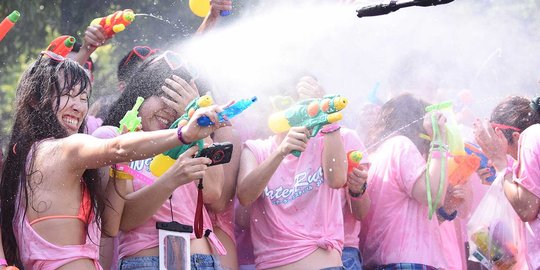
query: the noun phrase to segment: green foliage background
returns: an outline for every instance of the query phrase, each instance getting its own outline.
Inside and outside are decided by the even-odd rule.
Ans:
[[[21,17],[15,26],[0,43],[0,146],[7,144],[12,124],[11,119],[14,108],[15,94],[19,78],[29,63],[33,61],[41,50],[45,49],[54,38],[61,35],[74,35],[78,41],[82,41],[85,29],[94,18],[105,16],[115,11],[129,8],[140,14],[151,14],[162,19],[146,16],[137,16],[135,21],[123,32],[113,37],[109,45],[101,47],[92,55],[96,67],[94,88],[92,96],[93,100],[102,95],[113,91],[116,87],[116,69],[118,61],[135,45],[148,45],[154,48],[166,48],[168,44],[175,43],[192,35],[201,23],[203,19],[193,14],[189,8],[189,0],[38,0],[1,0],[0,5],[0,21],[14,10],[21,12]],[[231,21],[240,16],[245,5],[246,0],[234,0],[233,5],[234,11],[227,21]]]

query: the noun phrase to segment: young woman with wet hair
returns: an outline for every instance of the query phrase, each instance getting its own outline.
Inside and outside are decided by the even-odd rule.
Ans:
[[[115,211],[123,207],[123,202],[116,197],[105,198],[96,169],[108,165],[153,156],[175,146],[182,145],[182,141],[193,141],[206,137],[218,127],[199,127],[194,120],[178,129],[127,134],[111,139],[99,139],[82,133],[88,108],[88,101],[91,90],[90,80],[84,69],[74,61],[49,52],[42,52],[38,58],[23,74],[17,89],[14,123],[0,183],[1,221],[3,244],[8,262],[30,269],[100,269],[98,258],[100,228],[105,234],[116,235],[120,221]],[[217,121],[218,106],[213,106],[196,112],[195,119],[204,114]]]
[[[515,211],[524,222],[528,222],[532,231],[526,229],[527,259],[530,269],[540,269],[540,220],[539,216],[540,210],[540,96],[533,99],[517,96],[512,96],[505,99],[494,108],[489,123],[483,123],[477,119],[475,123],[475,137],[484,152],[492,161],[498,174],[506,174],[503,182],[505,194]],[[510,167],[507,156],[511,156],[516,162]]]
[[[197,180],[203,178],[204,182],[203,194],[204,202],[210,204],[217,201],[221,196],[224,178],[223,166],[215,166],[207,170],[208,158],[193,158],[198,148],[193,147],[180,156],[171,168],[157,178],[149,169],[153,158],[136,159],[127,165],[134,178],[128,183],[125,205],[120,226],[119,249],[120,269],[159,269],[159,237],[155,222],[167,222],[173,219],[182,224],[193,225],[197,200]],[[181,115],[189,102],[200,95],[188,67],[178,54],[168,51],[147,58],[130,79],[125,89],[113,106],[102,127],[94,132],[94,136],[109,138],[118,136],[116,125],[122,118],[126,110],[132,109],[138,96],[146,98],[139,111],[143,131],[153,131],[167,129]],[[219,259],[212,254],[214,250],[219,254],[226,253],[223,246],[214,233],[210,233],[204,237],[199,239],[192,234],[190,245],[192,269],[200,269],[200,267],[208,267],[212,269],[220,269]],[[203,207],[204,230],[214,231],[211,220],[205,207]],[[212,138],[206,137],[205,144],[209,145],[213,143]]]
[[[381,108],[374,126],[369,135],[368,145],[378,145],[374,153],[370,153],[371,166],[368,173],[368,193],[371,200],[371,206],[367,215],[362,222],[361,241],[362,253],[365,259],[364,264],[367,268],[384,269],[437,269],[445,266],[438,220],[435,215],[430,221],[428,217],[428,202],[426,194],[429,187],[434,199],[441,183],[446,191],[446,180],[441,178],[441,158],[447,154],[445,117],[438,113],[433,116],[441,135],[440,141],[434,141],[430,149],[430,143],[422,133],[433,137],[432,116],[424,111],[428,103],[410,94],[402,94],[385,103]],[[426,161],[428,155],[431,155],[431,163],[428,171]],[[444,200],[444,191],[443,196],[436,207],[439,208]],[[429,186],[426,182],[426,175],[429,175]]]

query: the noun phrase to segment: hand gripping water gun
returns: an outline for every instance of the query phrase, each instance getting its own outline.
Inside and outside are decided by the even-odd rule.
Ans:
[[[119,132],[122,132],[122,126],[124,126],[131,132],[135,131],[137,127],[141,124],[141,117],[138,117],[138,111],[140,107],[144,101],[144,98],[138,96],[135,104],[132,109],[126,112],[126,113],[119,123]]]
[[[489,168],[491,174],[492,175],[485,180],[490,183],[491,183],[495,180],[496,176],[496,171],[494,167],[493,166],[489,166],[489,160],[485,154],[481,151],[480,147],[474,144],[470,143],[465,143],[465,150],[469,155],[473,155],[478,157],[480,159],[480,163],[479,167],[482,169],[487,168]]]
[[[276,134],[288,131],[292,127],[304,126],[311,131],[310,138],[316,135],[324,125],[337,122],[343,118],[342,114],[340,111],[346,107],[348,103],[347,99],[338,95],[328,95],[321,99],[309,99],[302,101],[287,109],[270,115],[268,122],[270,129]],[[292,154],[298,157],[301,153],[298,151],[293,151]]]
[[[61,56],[65,57],[71,52],[76,41],[76,39],[72,36],[67,35],[63,35],[63,36],[58,37],[52,41],[46,50],[52,52]]]
[[[126,27],[134,21],[135,17],[134,11],[130,9],[126,9],[122,11],[117,11],[112,14],[105,17],[97,18],[92,21],[90,25],[101,25],[104,29],[107,37],[111,37],[115,34],[125,30]]]
[[[18,11],[14,11],[4,19],[0,24],[0,42],[11,29],[15,24],[18,20],[20,16],[20,14]]]
[[[447,163],[446,149],[443,146],[444,144],[441,139],[441,135],[435,114],[431,114],[431,120],[433,131],[433,136],[431,139],[431,147],[429,157],[428,155],[427,167],[426,171],[430,171],[432,156],[431,151],[434,150],[444,153],[440,157],[442,161],[440,172],[439,187],[433,202],[431,191],[430,173],[426,173],[426,189],[429,212],[427,213],[430,220],[435,212],[439,201],[441,200],[444,187],[444,182],[447,176],[446,173],[448,164]],[[447,121],[446,127],[447,131],[447,141],[451,153],[460,153],[460,148],[464,153],[462,141],[460,147],[459,142],[459,138],[452,138],[457,134],[459,137],[459,133],[455,133],[454,127],[450,123],[453,114],[452,109],[452,102],[442,102],[442,103],[430,105],[425,108],[425,112],[434,112],[436,111],[446,113]]]
[[[187,145],[178,146],[154,157],[154,158],[150,164],[150,170],[155,176],[159,177],[169,169],[174,163],[179,156],[193,146],[196,145],[202,150],[204,146],[203,140],[199,140]],[[185,113],[173,123],[170,127],[170,129],[175,129],[179,127],[187,124],[189,120],[193,115],[196,110],[200,108],[209,106],[213,104],[213,100],[209,95],[204,95],[193,100],[186,106]]]
[[[363,155],[360,151],[356,150],[352,150],[347,153],[348,169],[348,174],[350,174],[353,170],[354,168],[358,168],[359,164],[363,157]]]
[[[224,109],[222,112],[218,113],[218,119],[220,123],[225,121],[224,116],[228,119],[227,120],[232,118],[237,115],[241,113],[249,107],[256,101],[257,101],[257,97],[254,97],[250,99],[243,99],[239,101]],[[203,116],[198,119],[197,120],[198,125],[203,126],[207,126],[214,125],[214,123],[207,116]]]

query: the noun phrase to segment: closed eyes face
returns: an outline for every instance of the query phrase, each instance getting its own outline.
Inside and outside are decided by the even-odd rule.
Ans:
[[[178,118],[176,111],[165,104],[160,97],[156,96],[151,96],[145,100],[140,109],[139,114],[142,120],[142,129],[145,131],[152,131],[165,129],[169,128],[172,123]]]
[[[88,103],[88,90],[80,91],[80,85],[77,85],[66,94],[60,97],[60,105],[58,111],[56,112],[57,118],[60,124],[66,131],[70,135],[77,133],[83,122],[85,118],[88,111],[89,104]]]

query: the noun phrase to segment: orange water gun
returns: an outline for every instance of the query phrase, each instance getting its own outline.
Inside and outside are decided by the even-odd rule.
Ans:
[[[20,16],[20,14],[18,11],[14,11],[4,19],[0,24],[0,42],[11,29],[15,24],[18,20]]]
[[[359,165],[361,160],[362,160],[363,156],[361,152],[357,150],[352,150],[347,153],[348,169],[348,174],[350,174],[353,170],[354,168],[358,168]]]
[[[480,158],[475,155],[458,155],[448,160],[448,169],[449,173],[448,175],[449,183],[454,186],[460,184],[466,183],[469,178],[480,166]]]
[[[117,11],[112,14],[105,17],[97,18],[92,21],[90,25],[101,25],[104,29],[107,37],[111,37],[115,34],[125,30],[126,27],[134,21],[135,17],[134,11],[130,9],[126,9],[122,11]]]
[[[76,39],[72,36],[67,35],[63,35],[63,36],[58,37],[52,41],[46,50],[52,52],[61,56],[65,57],[71,52],[76,41]]]

